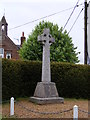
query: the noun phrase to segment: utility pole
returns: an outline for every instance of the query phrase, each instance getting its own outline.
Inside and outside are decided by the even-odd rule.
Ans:
[[[84,64],[87,64],[87,0],[85,0],[84,5],[85,9],[84,14]]]

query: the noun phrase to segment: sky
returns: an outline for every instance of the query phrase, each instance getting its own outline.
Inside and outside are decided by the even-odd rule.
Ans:
[[[75,10],[66,26],[64,30],[67,30],[68,33],[70,31],[69,35],[72,39],[72,41],[74,45],[74,47],[77,47],[77,52],[81,52],[80,53],[78,56],[79,60],[80,60],[80,64],[83,64],[84,62],[84,9],[81,13],[77,20],[72,29],[71,28],[76,19],[78,15],[84,6],[84,0],[0,0],[0,20],[4,14],[6,19],[6,20],[8,24],[8,36],[12,39],[15,44],[20,44],[20,37],[22,36],[22,32],[24,32],[26,38],[28,38],[28,36],[39,22],[43,20],[45,21],[49,21],[55,23],[53,24],[58,24],[59,28],[64,27],[77,2],[78,1],[79,1],[78,5],[79,5]],[[17,26],[21,26],[22,27],[17,27]],[[89,0],[86,1],[89,2]],[[56,14],[53,13],[57,13],[58,14]],[[29,23],[30,24],[28,24],[25,23]],[[44,19],[39,19],[42,18]],[[50,15],[52,16],[49,16]],[[46,16],[48,17],[45,17]],[[43,18],[44,17],[46,18]],[[71,32],[70,30],[71,29]]]

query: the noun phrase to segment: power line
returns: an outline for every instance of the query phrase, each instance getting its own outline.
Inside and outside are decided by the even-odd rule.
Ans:
[[[18,28],[26,25],[37,21],[45,18],[50,17],[57,14],[67,11],[73,8],[73,7],[66,9],[52,14],[39,18],[31,21],[23,24],[21,25],[19,25],[15,27],[8,29],[10,30]],[[82,3],[76,6],[77,7],[81,6],[79,5],[84,5]]]
[[[78,5],[79,0],[78,0],[74,8],[69,17],[64,26],[63,30],[64,30],[69,21],[75,10]]]
[[[84,8],[82,8],[77,17],[69,31],[68,34],[70,33],[73,27],[78,19]]]

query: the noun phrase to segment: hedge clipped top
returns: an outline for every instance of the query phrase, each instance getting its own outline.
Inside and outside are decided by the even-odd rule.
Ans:
[[[2,62],[2,84],[3,100],[8,99],[13,96],[14,97],[28,97],[33,96],[34,92],[37,82],[40,82],[41,80],[42,67],[42,63],[41,62],[31,61],[12,60],[3,59]],[[90,84],[90,66],[88,65],[79,65],[67,63],[53,62],[51,62],[51,78],[52,82],[55,82],[58,90],[59,95],[63,97],[72,98],[89,98]]]

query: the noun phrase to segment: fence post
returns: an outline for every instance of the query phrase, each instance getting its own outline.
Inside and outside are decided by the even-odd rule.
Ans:
[[[78,120],[78,106],[76,104],[73,108],[73,120]]]
[[[14,97],[11,97],[10,102],[10,116],[14,115]]]

